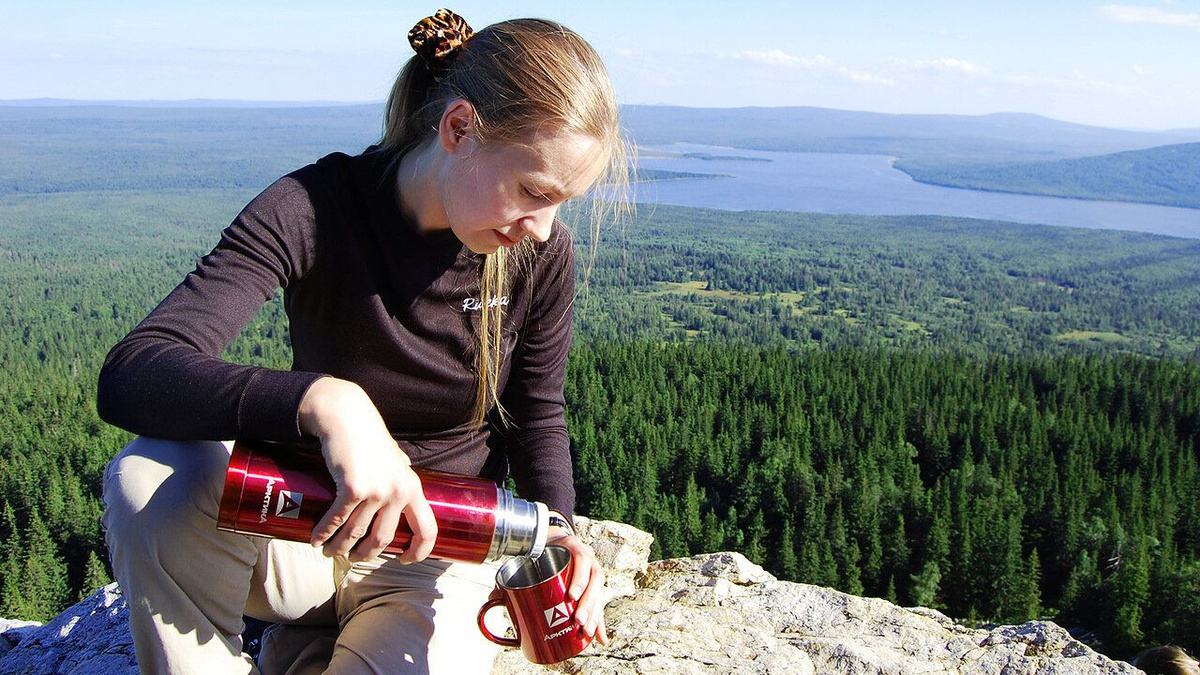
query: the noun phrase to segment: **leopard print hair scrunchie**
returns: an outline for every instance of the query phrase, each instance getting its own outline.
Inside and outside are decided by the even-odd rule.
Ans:
[[[420,20],[408,33],[409,42],[414,50],[423,60],[431,72],[439,77],[448,68],[456,51],[474,35],[474,31],[462,17],[447,9],[441,8],[433,15]]]

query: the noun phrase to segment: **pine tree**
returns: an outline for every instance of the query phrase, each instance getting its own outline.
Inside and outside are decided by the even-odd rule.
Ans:
[[[909,593],[912,604],[918,606],[936,608],[941,578],[941,572],[938,564],[933,561],[927,561],[918,573],[912,576],[910,583]]]
[[[1037,548],[1032,548],[1026,562],[1026,576],[1025,597],[1026,604],[1023,613],[1029,620],[1039,617],[1042,612],[1041,586],[1042,576],[1042,568]]]
[[[0,616],[18,619],[30,616],[31,612],[25,600],[25,595],[21,587],[21,575],[24,564],[22,553],[22,538],[11,503],[5,500],[2,520],[0,520],[0,530],[3,534],[3,542],[0,546]]]
[[[1005,588],[1006,597],[1001,599],[999,616],[1000,620],[1009,623],[1018,623],[1037,618],[1041,611],[1041,596],[1040,591],[1041,565],[1037,549],[1031,549],[1029,555],[1010,579]]]
[[[703,536],[700,548],[701,552],[717,552],[727,550],[726,543],[726,529],[725,524],[720,521],[714,512],[710,510],[705,512],[703,520],[702,534]]]
[[[1120,560],[1119,568],[1107,581],[1107,593],[1113,600],[1107,628],[1108,637],[1112,645],[1119,650],[1133,650],[1140,645],[1144,637],[1142,621],[1149,598],[1149,583],[1148,564],[1144,541],[1134,542],[1131,552]]]
[[[83,584],[78,594],[77,600],[81,600],[87,597],[96,590],[112,582],[108,574],[107,569],[94,550],[89,552],[84,571]]]
[[[27,620],[48,621],[67,606],[70,596],[66,563],[59,557],[57,549],[39,515],[36,510],[31,513],[29,527],[25,535],[24,554],[20,574],[20,589],[28,615],[21,617]]]
[[[756,563],[761,564],[766,560],[766,546],[767,532],[762,511],[757,509],[752,517],[751,523],[746,533],[745,554],[747,558]]]
[[[799,562],[795,552],[794,531],[792,523],[789,519],[784,525],[782,533],[780,537],[778,554],[775,563],[776,574],[782,579],[790,581],[798,581],[800,572]]]
[[[704,542],[703,522],[701,514],[701,495],[696,483],[694,474],[688,473],[685,487],[681,514],[683,535],[689,554],[693,554],[703,552]]]
[[[864,594],[864,589],[860,574],[860,563],[861,556],[857,542],[851,541],[847,549],[847,555],[843,565],[839,568],[840,576],[838,588],[847,593],[860,596]]]

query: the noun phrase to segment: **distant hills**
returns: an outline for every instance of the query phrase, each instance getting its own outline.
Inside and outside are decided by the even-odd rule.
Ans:
[[[86,100],[51,98],[36,98],[34,99],[0,99],[0,106],[24,107],[106,107],[163,108],[287,108],[320,107],[343,107],[361,105],[353,103],[326,101],[254,101],[223,99],[148,100]]]
[[[334,151],[356,154],[380,137],[382,104],[320,107],[251,108],[90,105],[28,107],[0,105],[0,196],[11,193],[194,188],[262,189],[278,177]]]
[[[1165,146],[1084,158],[975,168],[949,167],[942,172],[927,170],[920,176],[923,181],[955,187],[1068,197],[1140,202],[1195,208],[1200,208],[1200,142]]]
[[[764,150],[880,154],[891,155],[913,164],[931,160],[979,163],[1013,162],[1073,158],[1189,142],[1200,142],[1200,129],[1151,132],[1120,130],[1063,122],[1031,114],[999,113],[979,116],[890,114],[801,107],[705,109],[668,106],[624,106],[623,120],[640,145],[688,142]]]
[[[632,139],[643,146],[683,142],[760,150],[878,154],[896,157],[896,166],[920,181],[966,188],[1094,199],[1112,199],[1200,208],[1197,150],[1200,129],[1145,132],[1080,125],[1028,114],[1000,113],[980,116],[888,114],[806,107],[705,109],[670,106],[623,106],[623,120]],[[27,101],[0,101],[0,194],[34,189],[47,190],[148,187],[158,179],[149,171],[138,177],[117,170],[96,174],[94,161],[73,171],[76,153],[117,151],[113,166],[182,166],[165,160],[181,153],[188,159],[176,176],[164,177],[173,186],[262,186],[279,175],[335,150],[355,153],[380,136],[383,103],[357,105],[283,102],[185,101],[128,101],[86,102],[44,99]]]
[[[626,106],[624,120],[639,145],[654,145],[685,142],[761,150],[879,154],[896,157],[895,166],[920,181],[956,187],[1089,199],[1118,200],[1200,208],[1200,129],[1148,132],[1111,129],[1063,122],[1031,114],[1002,113],[979,116],[941,115],[897,115],[803,107],[706,109],[660,106]]]

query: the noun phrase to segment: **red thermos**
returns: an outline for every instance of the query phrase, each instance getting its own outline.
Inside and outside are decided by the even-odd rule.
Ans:
[[[241,533],[308,542],[314,528],[334,501],[335,486],[318,448],[239,440],[233,446],[218,517],[218,528]],[[548,510],[544,504],[514,497],[511,492],[485,479],[417,469],[424,491],[438,525],[438,533],[431,557],[447,560],[478,563],[506,556],[538,556],[544,548],[548,530]],[[385,550],[397,554],[407,547],[413,535],[402,517],[393,542]]]

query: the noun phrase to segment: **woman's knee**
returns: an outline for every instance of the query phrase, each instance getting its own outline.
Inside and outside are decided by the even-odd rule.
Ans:
[[[191,527],[213,528],[216,519],[229,451],[224,443],[213,441],[172,441],[148,438],[136,438],[106,466],[103,492],[105,507],[103,519],[110,546],[136,540],[163,544],[186,535]]]

